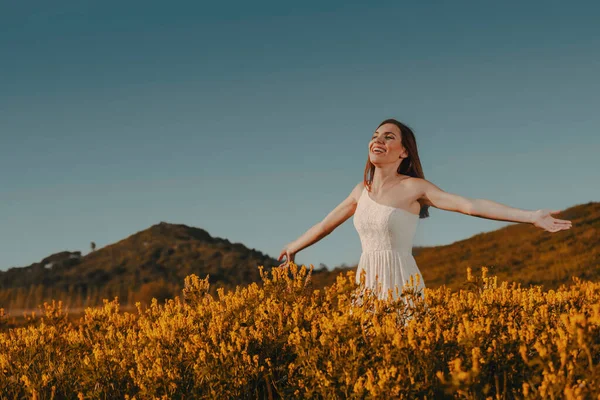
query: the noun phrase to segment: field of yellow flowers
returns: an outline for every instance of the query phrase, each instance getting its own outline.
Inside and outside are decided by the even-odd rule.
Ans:
[[[405,298],[380,300],[355,286],[353,270],[338,276],[336,283],[322,290],[313,290],[310,283],[311,269],[293,264],[266,274],[259,265],[262,281],[227,293],[220,289],[215,299],[207,293],[208,280],[192,275],[186,277],[182,296],[160,304],[155,300],[144,310],[138,302],[136,312],[120,312],[117,298],[97,308],[88,308],[77,324],[70,323],[60,302],[44,303],[39,323],[0,333],[0,391],[2,398],[69,399],[153,399],[306,398],[329,399],[364,398],[434,399],[445,398],[484,399],[579,399],[600,398],[600,284],[573,278],[573,285],[543,292],[540,287],[525,288],[489,277],[485,266],[477,277],[468,269],[464,288],[455,292],[447,288],[425,289],[424,300],[409,284],[402,289]]]

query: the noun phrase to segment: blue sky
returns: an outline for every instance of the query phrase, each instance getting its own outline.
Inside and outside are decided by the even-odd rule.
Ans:
[[[471,198],[484,198],[522,209],[562,209],[600,199],[599,170],[600,41],[599,6],[593,2],[404,2],[230,2],[0,1],[0,269],[26,265],[63,250],[88,252],[91,240],[102,248],[161,221],[190,225],[277,257],[282,247],[325,217],[362,179],[370,136],[383,119],[394,117],[414,129],[426,179],[447,191]],[[511,224],[430,208],[430,219],[420,220],[414,245],[444,245]],[[296,255],[297,264],[356,265],[362,249],[351,218],[327,237]]]

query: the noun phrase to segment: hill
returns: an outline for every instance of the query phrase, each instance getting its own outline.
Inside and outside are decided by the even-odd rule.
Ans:
[[[475,275],[484,266],[488,267],[490,275],[497,275],[499,281],[519,282],[525,287],[532,285],[542,285],[545,290],[556,289],[564,284],[570,285],[572,275],[587,280],[600,281],[600,202],[591,202],[566,209],[555,217],[572,221],[572,229],[551,233],[529,224],[520,223],[510,225],[491,232],[481,233],[466,239],[442,246],[424,247],[413,247],[413,255],[421,271],[427,287],[435,288],[444,285],[453,289],[460,288],[466,279],[466,268],[471,267]],[[320,281],[328,285],[335,281],[338,271],[319,277]],[[356,271],[356,265],[352,269]]]
[[[122,240],[82,256],[80,252],[59,252],[26,267],[16,267],[0,273],[0,306],[8,310],[33,309],[45,299],[61,299],[72,308],[101,304],[101,299],[119,297],[120,304],[131,305],[137,301],[148,302],[153,296],[160,300],[180,294],[185,276],[195,274],[201,277],[209,275],[210,291],[215,296],[219,287],[227,290],[254,282],[261,284],[258,266],[263,266],[266,271],[279,264],[277,260],[259,251],[225,239],[213,237],[205,230],[180,224],[161,222]],[[600,202],[591,202],[569,208],[557,217],[573,221],[571,230],[550,233],[528,224],[514,224],[491,232],[483,233],[445,246],[415,247],[413,253],[427,286],[433,288],[443,285],[453,288],[459,288],[465,280],[466,268],[471,267],[475,271],[486,265],[498,279],[520,282],[524,285],[543,285],[546,290],[570,283],[571,275],[590,280],[600,280]],[[313,271],[312,284],[315,289],[331,285],[339,273],[357,268],[336,267],[332,272],[322,267]]]
[[[498,279],[519,282],[525,287],[532,285],[542,285],[545,290],[558,288],[561,284],[570,284],[572,275],[587,280],[600,280],[600,202],[590,202],[566,209],[555,217],[572,221],[572,229],[551,233],[540,229],[530,224],[513,224],[492,232],[482,233],[461,241],[449,245],[421,249],[415,256],[428,285],[435,287],[444,284],[452,288],[457,288],[465,278],[466,267],[472,267],[474,271],[482,266],[487,266],[490,270],[490,275],[497,275]]]
[[[81,307],[92,304],[99,304],[102,297],[111,298],[118,295],[121,304],[132,304],[136,301],[148,301],[152,296],[162,299],[177,294],[182,289],[185,276],[195,274],[204,277],[209,273],[212,293],[216,294],[217,288],[231,289],[238,285],[261,281],[257,265],[262,265],[268,270],[279,263],[274,259],[254,249],[249,249],[241,243],[232,243],[226,239],[213,237],[205,230],[184,225],[161,222],[122,240],[82,256],[80,252],[63,251],[25,267],[16,267],[0,272],[0,306],[9,309],[34,308],[45,298],[68,299],[72,307]]]

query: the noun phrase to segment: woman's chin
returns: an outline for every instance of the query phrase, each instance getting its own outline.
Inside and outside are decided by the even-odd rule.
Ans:
[[[373,153],[370,157],[370,160],[375,161],[380,161],[385,159],[385,154],[381,155]]]

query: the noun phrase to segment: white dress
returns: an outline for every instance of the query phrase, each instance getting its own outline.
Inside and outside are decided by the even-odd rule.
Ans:
[[[356,274],[356,284],[361,285],[361,273],[365,271],[365,279],[363,289],[368,288],[380,299],[388,299],[388,289],[392,289],[392,298],[397,299],[402,293],[404,285],[409,285],[412,274],[414,286],[424,298],[423,290],[425,286],[420,271],[412,254],[413,241],[420,216],[403,209],[380,204],[371,199],[367,190],[364,188],[357,205],[353,218],[353,223],[360,237],[362,252]],[[417,284],[417,273],[421,277]]]

